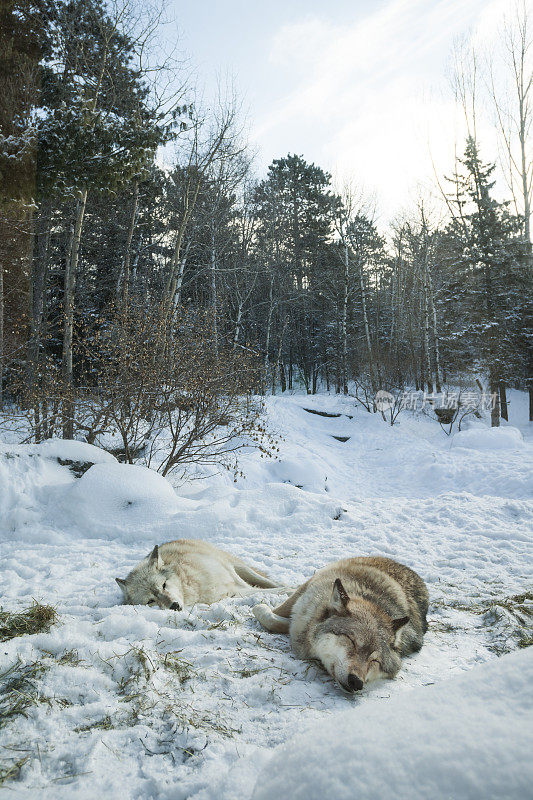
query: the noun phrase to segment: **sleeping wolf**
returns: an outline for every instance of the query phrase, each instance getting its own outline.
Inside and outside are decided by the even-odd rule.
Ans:
[[[365,683],[380,677],[394,677],[401,667],[401,657],[420,650],[427,627],[428,591],[422,579],[411,569],[390,559],[382,557],[357,557],[340,560],[318,571],[279,607],[273,610],[266,604],[257,605],[252,612],[267,630],[277,633],[289,633],[294,654],[301,659],[317,659],[345,691],[351,692],[361,689]]]
[[[225,597],[248,594],[253,588],[278,588],[269,578],[240,559],[204,541],[180,539],[154,547],[153,551],[123,579],[115,578],[122,591],[124,602],[128,604],[144,604],[158,606],[163,609],[181,610],[185,606],[201,603],[213,603]]]

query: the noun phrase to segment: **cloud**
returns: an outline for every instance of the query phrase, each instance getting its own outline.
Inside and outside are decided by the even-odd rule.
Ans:
[[[503,7],[509,7],[509,2],[477,0],[390,0],[383,5],[369,4],[374,10],[356,18],[334,19],[330,10],[323,16],[310,16],[297,24],[285,25],[276,34],[271,44],[269,60],[280,82],[288,88],[255,123],[254,136],[263,146],[287,142],[292,148],[336,173],[340,179],[349,175],[377,193],[379,203],[387,216],[406,201],[419,183],[431,177],[434,161],[439,170],[452,171],[455,136],[464,136],[460,117],[444,74],[455,37],[475,35],[477,39],[487,40],[495,34]]]

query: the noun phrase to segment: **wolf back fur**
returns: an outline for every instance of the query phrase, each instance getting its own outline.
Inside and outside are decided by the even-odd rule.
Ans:
[[[290,634],[292,648],[296,656],[302,659],[317,659],[346,691],[361,689],[364,683],[380,677],[394,677],[401,665],[401,657],[420,650],[427,627],[428,592],[424,582],[413,570],[390,559],[378,556],[347,558],[329,565],[318,571],[289,598],[274,610],[264,604],[254,607],[253,613],[263,626],[273,632]]]
[[[260,571],[253,568],[237,557],[201,540],[181,539],[159,545],[124,578],[115,578],[123,593],[123,599],[126,604],[145,604],[178,610],[196,603],[214,603],[225,597],[248,594],[255,588],[277,588],[276,584]]]

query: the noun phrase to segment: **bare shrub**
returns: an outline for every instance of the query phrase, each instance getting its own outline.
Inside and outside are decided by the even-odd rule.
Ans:
[[[218,338],[215,348],[214,329],[210,313],[165,305],[150,307],[130,304],[109,311],[104,318],[95,320],[92,327],[78,332],[76,351],[76,386],[72,387],[63,380],[60,367],[52,358],[42,359],[30,385],[23,371],[16,379],[18,403],[11,408],[11,422],[23,420],[26,439],[38,441],[63,434],[66,409],[72,414],[72,426],[76,437],[105,446],[127,463],[140,459],[163,474],[195,464],[211,465],[219,462],[237,470],[235,453],[250,444],[269,456],[275,452],[275,443],[262,424],[263,402],[254,394],[260,386],[262,364],[255,353]],[[119,443],[116,447],[109,446],[109,438],[116,438]]]
[[[119,433],[127,462],[141,454],[148,466],[154,466],[164,475],[192,464],[230,463],[230,455],[252,443],[266,453],[273,453],[274,443],[261,423],[262,402],[253,395],[259,385],[261,374],[259,361],[254,354],[219,341],[214,345],[211,314],[176,306],[170,311],[163,306],[148,310],[131,306],[125,311],[118,312],[112,324],[98,334],[97,350],[102,354],[98,377],[98,401],[105,406],[109,422]]]

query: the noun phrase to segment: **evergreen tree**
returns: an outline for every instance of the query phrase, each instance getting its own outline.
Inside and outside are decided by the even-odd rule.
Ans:
[[[452,286],[456,291],[449,295],[448,307],[455,320],[455,339],[469,345],[471,353],[478,353],[488,376],[490,391],[493,398],[492,425],[499,426],[499,404],[500,382],[513,376],[513,343],[516,331],[524,312],[524,294],[531,279],[528,273],[526,255],[520,239],[520,220],[508,213],[507,203],[498,203],[492,195],[494,165],[482,163],[476,142],[469,137],[462,162],[464,173],[456,175],[457,188],[456,199],[458,214],[455,223],[457,253],[453,271]]]
[[[36,123],[35,113],[40,91],[40,63],[51,54],[53,35],[54,3],[50,0],[2,0],[0,4],[0,404],[2,399],[4,370],[8,360],[20,355],[29,286],[29,267],[31,256],[33,203],[36,176],[35,167]]]
[[[332,239],[334,211],[334,200],[330,190],[331,177],[321,169],[296,155],[289,155],[285,158],[276,160],[270,165],[267,178],[256,188],[255,199],[258,228],[257,235],[260,246],[268,255],[269,267],[273,268],[284,295],[292,300],[288,335],[289,363],[297,363],[308,391],[316,391],[319,370],[323,349],[319,330],[323,313],[323,301],[320,295],[326,249]]]

